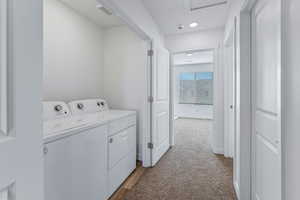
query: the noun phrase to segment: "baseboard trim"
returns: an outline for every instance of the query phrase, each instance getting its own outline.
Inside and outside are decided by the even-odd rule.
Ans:
[[[142,155],[143,154],[139,153],[137,155],[137,160],[140,161],[144,161],[142,159]]]
[[[180,116],[176,116],[176,119],[192,119],[205,120],[213,120],[213,118],[209,118],[201,117],[202,118],[198,117],[194,117]]]
[[[240,195],[239,186],[237,182],[235,180],[234,183],[233,182],[235,192],[238,199],[239,200],[240,199]]]
[[[216,148],[212,147],[212,150],[214,154],[223,155],[224,155],[224,152],[223,148]]]
[[[154,162],[151,164],[155,165],[163,156],[169,149],[170,148],[169,139],[165,139],[164,143],[163,141],[159,148],[155,149],[155,151],[153,151],[153,158],[152,162]]]

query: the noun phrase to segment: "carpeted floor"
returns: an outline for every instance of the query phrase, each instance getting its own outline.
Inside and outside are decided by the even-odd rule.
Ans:
[[[214,155],[211,151],[209,143],[209,137],[212,127],[212,122],[208,120],[178,119],[175,124],[176,138],[176,144],[159,162],[155,167],[147,170],[141,178],[137,185],[125,195],[125,200],[236,200],[232,183],[232,160],[219,156]]]

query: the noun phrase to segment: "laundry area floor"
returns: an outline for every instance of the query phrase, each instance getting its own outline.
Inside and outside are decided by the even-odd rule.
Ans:
[[[232,179],[233,173],[233,160],[213,154],[209,142],[209,135],[212,129],[212,120],[178,119],[175,122],[176,145],[170,149],[168,153],[164,156],[154,168],[145,169],[139,166],[136,171],[121,188],[112,199],[117,200],[193,200],[235,200],[236,198],[233,187]]]

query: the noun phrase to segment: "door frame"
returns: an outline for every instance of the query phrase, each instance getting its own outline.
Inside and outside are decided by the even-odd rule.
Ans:
[[[238,18],[234,17],[234,23],[229,32],[228,37],[225,38],[224,43],[224,47],[229,46],[230,48],[231,44],[233,48],[232,52],[232,56],[233,62],[232,60],[233,68],[233,74],[232,78],[234,79],[232,83],[233,83],[234,86],[233,91],[233,99],[232,105],[234,110],[233,127],[233,141],[233,166],[233,184],[237,194],[239,195],[238,177],[237,175],[238,171],[237,146],[237,113],[237,19]],[[230,112],[228,107],[229,97],[225,95],[224,96],[224,107],[225,105],[224,116],[224,156],[226,156],[225,152],[226,144],[227,142],[227,147],[230,142],[225,140],[225,137],[228,136],[228,126],[230,126],[227,119],[230,117]],[[224,83],[225,88],[226,87],[230,87],[229,83]],[[226,94],[226,88],[223,93]]]
[[[134,32],[142,39],[147,43],[148,51],[144,53],[148,55],[147,64],[146,68],[147,68],[145,76],[147,77],[145,83],[147,86],[147,90],[144,94],[144,102],[143,100],[145,114],[144,115],[143,129],[144,131],[142,137],[143,138],[138,140],[142,142],[142,155],[137,155],[139,160],[141,160],[143,167],[151,167],[152,159],[152,154],[151,150],[148,146],[148,143],[151,143],[152,139],[152,132],[151,128],[152,122],[152,105],[151,101],[152,93],[152,77],[153,59],[153,55],[149,52],[153,52],[154,48],[154,39],[149,35],[129,17],[117,4],[112,1],[106,0],[96,0],[100,3],[106,8],[110,10]]]
[[[169,90],[170,96],[169,94],[170,102],[170,145],[172,147],[176,145],[175,140],[175,126],[174,128],[175,122],[173,121],[175,121],[174,117],[175,117],[174,111],[175,103],[174,99],[175,100],[174,96],[175,92],[175,82],[174,66],[175,68],[174,61],[174,56],[178,54],[187,53],[199,52],[204,51],[211,51],[215,52],[215,48],[206,48],[202,49],[195,49],[191,50],[181,51],[170,52],[170,81],[169,86],[170,84]],[[212,64],[214,65],[216,64],[215,59],[215,53],[214,54],[214,60]],[[216,84],[216,80],[214,79],[213,83],[214,85]],[[213,126],[211,130],[215,130]],[[213,101],[216,102],[214,97]],[[213,88],[215,89],[215,85]]]
[[[252,142],[253,129],[252,125],[252,112],[253,108],[252,101],[253,94],[252,93],[252,81],[251,79],[253,58],[252,55],[252,25],[251,20],[252,12],[256,4],[257,0],[246,0],[242,6],[240,11],[237,15],[238,19],[237,28],[237,58],[239,61],[236,66],[240,66],[240,88],[243,88],[243,95],[240,95],[241,99],[240,100],[241,105],[244,105],[244,110],[240,113],[239,120],[240,118],[239,126],[243,126],[243,137],[240,138],[241,155],[239,156],[244,160],[240,162],[246,167],[241,167],[241,175],[244,179],[239,187],[239,199],[248,200],[255,199],[252,195],[252,188],[255,187],[252,178],[253,173],[252,168],[253,161],[252,156],[253,151]],[[281,161],[282,183],[282,199],[286,199],[287,196],[286,191],[286,165],[287,160],[286,149],[287,149],[286,142],[286,92],[286,75],[287,57],[286,53],[287,41],[287,7],[288,2],[281,0],[281,74],[281,150]]]
[[[225,106],[224,115],[224,156],[227,157],[225,156],[233,157],[234,161],[235,162],[236,158],[236,151],[235,147],[236,135],[236,102],[237,94],[236,96],[237,84],[236,80],[237,70],[237,64],[236,60],[237,56],[236,47],[236,25],[237,21],[235,17],[234,19],[234,23],[229,32],[228,37],[226,37],[224,41],[224,47],[226,57],[227,55],[227,47],[232,47],[231,57],[232,61],[233,69],[233,76],[232,74],[233,82],[233,97],[233,101],[230,109],[233,109],[234,114],[233,123],[233,135],[234,133],[233,143],[234,147],[233,148],[233,155],[228,155],[225,150],[226,146],[230,145],[230,142],[225,140],[226,136],[228,136],[228,126],[230,126],[227,119],[231,118],[230,117],[230,114],[228,104],[230,98],[227,94],[226,96],[226,92],[230,86],[229,81],[224,83],[225,88],[224,89],[224,108]],[[226,67],[224,75],[228,75],[228,61],[227,59],[228,58],[224,59],[226,63],[225,64]]]

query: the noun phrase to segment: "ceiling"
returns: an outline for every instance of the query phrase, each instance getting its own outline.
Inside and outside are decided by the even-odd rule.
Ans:
[[[114,27],[115,26],[119,26],[123,24],[121,20],[117,17],[113,15],[108,15],[104,12],[95,6],[99,5],[96,0],[59,0],[63,3],[69,7],[73,9],[82,15],[86,17],[95,23],[104,28]]]
[[[149,11],[165,35],[177,34],[191,32],[208,29],[224,27],[226,22],[230,6],[231,0],[142,0],[145,6]],[[197,22],[198,26],[194,28],[190,28],[189,24],[193,22]],[[182,24],[184,28],[180,30],[178,28],[178,24]],[[215,4],[221,4],[212,7],[208,6]],[[222,4],[224,2],[228,3]]]
[[[209,63],[213,63],[214,53],[212,50],[209,50],[205,51],[199,51],[189,52],[177,54],[174,55],[173,60],[174,65],[185,65]]]

